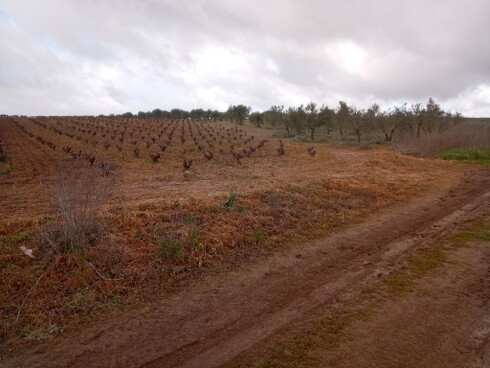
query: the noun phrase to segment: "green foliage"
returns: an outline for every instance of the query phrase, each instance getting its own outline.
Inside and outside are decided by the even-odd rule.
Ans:
[[[390,292],[394,294],[400,294],[411,290],[412,282],[408,275],[402,274],[400,275],[390,275],[385,277],[384,280],[388,287]]]
[[[169,238],[165,238],[159,243],[158,256],[159,258],[164,260],[167,259],[178,259],[181,254],[183,246],[182,247],[182,242],[176,239]]]
[[[0,237],[1,242],[5,242],[9,243],[10,242],[15,243],[19,243],[28,239],[31,237],[32,233],[31,231],[21,231],[19,232],[9,236]]]
[[[194,227],[188,237],[188,242],[191,247],[197,247],[199,244],[200,233],[200,229],[198,227]]]
[[[445,150],[437,154],[437,156],[445,160],[467,161],[471,162],[484,163],[490,163],[490,149],[452,149],[448,150]]]
[[[258,127],[261,127],[262,124],[264,119],[264,114],[259,112],[254,112],[250,114],[249,119],[250,123]]]
[[[239,124],[242,125],[247,117],[249,116],[251,109],[251,108],[241,104],[239,105],[233,105],[229,107],[226,113],[226,114],[231,121]]]
[[[267,237],[267,232],[261,227],[257,225],[252,229],[252,233],[254,237],[256,244],[262,244],[266,241]]]
[[[235,202],[237,201],[238,197],[237,193],[233,192],[231,192],[228,198],[226,204],[225,202],[225,207],[230,208],[230,209],[235,207]]]

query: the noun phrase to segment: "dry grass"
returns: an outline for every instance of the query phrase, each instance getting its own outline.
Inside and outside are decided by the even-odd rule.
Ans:
[[[58,215],[55,220],[40,228],[41,246],[48,245],[54,254],[60,254],[70,252],[78,254],[83,254],[89,246],[95,244],[101,237],[103,226],[98,216],[99,211],[102,205],[110,201],[114,184],[114,176],[103,175],[101,171],[81,161],[60,161],[57,166],[54,185],[49,189],[56,205]]]
[[[352,222],[380,208],[395,202],[406,194],[403,185],[394,190],[390,183],[368,182],[354,182],[349,180],[331,179],[303,186],[290,186],[243,195],[237,194],[232,207],[225,206],[228,196],[212,198],[206,201],[197,201],[148,204],[131,209],[122,206],[109,209],[102,214],[111,234],[107,239],[87,248],[82,258],[70,253],[58,254],[48,262],[19,255],[18,249],[19,243],[5,240],[2,244],[1,266],[3,267],[0,305],[2,312],[3,333],[12,336],[48,338],[69,326],[108,312],[121,304],[126,305],[150,299],[181,287],[205,272],[237,267],[244,262],[295,242],[320,236],[333,229]],[[57,326],[52,334],[32,332],[49,330],[48,326]],[[23,301],[40,277],[42,277],[24,305]],[[23,304],[21,317],[16,320],[19,309]]]
[[[408,134],[396,137],[393,143],[393,147],[400,152],[422,157],[427,157],[432,156],[439,152],[450,149],[460,148],[465,149],[478,149],[490,147],[490,128],[482,126],[474,126],[462,124],[442,132],[432,132],[417,138]]]

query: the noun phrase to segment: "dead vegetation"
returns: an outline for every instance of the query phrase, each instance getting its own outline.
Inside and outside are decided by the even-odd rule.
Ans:
[[[418,137],[410,134],[399,135],[394,139],[393,146],[398,151],[409,154],[422,157],[428,157],[433,156],[437,153],[445,150],[457,148],[475,150],[475,149],[490,148],[490,127],[461,124],[442,131],[433,131]]]
[[[247,261],[293,243],[321,236],[389,205],[413,196],[447,173],[446,167],[401,156],[385,149],[371,152],[343,151],[334,156],[328,146],[318,144],[313,147],[288,140],[276,140],[251,127],[216,126],[214,131],[202,124],[193,126],[183,121],[167,123],[165,133],[158,129],[158,122],[146,121],[146,127],[135,127],[136,121],[72,118],[57,126],[58,119],[36,119],[36,124],[21,118],[8,122],[9,134],[20,142],[12,153],[20,169],[5,182],[8,193],[0,193],[0,200],[8,214],[0,225],[1,266],[0,309],[3,338],[45,339],[117,309],[159,297],[188,283],[206,272],[235,268]],[[64,163],[56,175],[41,180],[31,172],[40,167],[44,170],[54,167],[48,159],[62,155]],[[34,258],[25,255],[20,246],[32,249]],[[49,196],[56,199],[54,207],[45,205]],[[117,163],[118,182],[114,184],[114,168]],[[160,156],[155,161],[149,153]],[[52,187],[47,197],[45,187]],[[239,129],[250,129],[245,134]],[[110,139],[110,146],[103,146]]]

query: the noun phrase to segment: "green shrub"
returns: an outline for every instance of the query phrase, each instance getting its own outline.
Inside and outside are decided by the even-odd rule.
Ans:
[[[166,238],[159,242],[158,256],[162,259],[177,259],[180,257],[182,250],[182,243],[178,240],[170,238]]]

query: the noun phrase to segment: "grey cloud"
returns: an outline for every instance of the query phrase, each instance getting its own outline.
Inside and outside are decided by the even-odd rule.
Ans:
[[[490,87],[490,24],[487,18],[490,13],[490,3],[478,0],[460,1],[405,1],[381,0],[371,1],[271,0],[267,1],[129,0],[82,1],[68,0],[37,1],[33,0],[0,1],[0,113],[51,114],[105,113],[179,107],[186,108],[201,107],[222,108],[229,104],[244,103],[260,110],[275,104],[299,104],[310,100],[333,103],[340,97],[357,104],[376,101],[386,106],[399,101],[420,101],[432,96],[449,108],[458,108],[471,115],[490,114],[490,102],[487,91]]]

